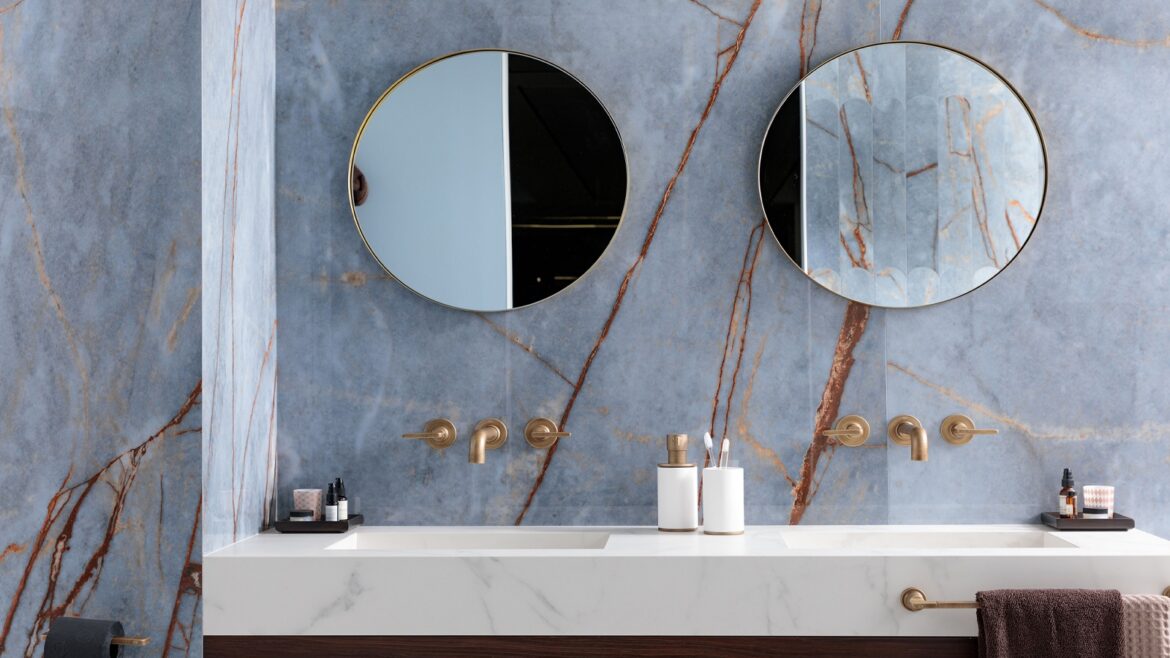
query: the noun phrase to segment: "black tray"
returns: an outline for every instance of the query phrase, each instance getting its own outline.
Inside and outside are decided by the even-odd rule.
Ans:
[[[286,519],[277,521],[274,526],[277,531],[283,533],[343,533],[354,527],[363,523],[363,518],[361,514],[350,515],[346,521],[293,521]]]
[[[1135,527],[1135,523],[1132,518],[1115,513],[1111,519],[1061,518],[1059,514],[1054,512],[1043,512],[1040,519],[1044,524],[1063,531],[1125,531]]]

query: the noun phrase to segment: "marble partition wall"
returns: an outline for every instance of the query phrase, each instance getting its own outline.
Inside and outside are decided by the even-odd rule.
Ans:
[[[653,524],[656,470],[668,431],[732,437],[735,457],[747,468],[748,523],[1018,522],[1052,506],[1061,467],[1073,467],[1080,483],[1117,484],[1120,508],[1147,530],[1170,535],[1167,403],[1160,377],[1168,300],[1160,248],[1167,236],[1163,108],[1170,68],[1170,11],[1154,0],[1113,11],[1096,3],[999,0],[966,7],[942,0],[760,2],[744,1],[382,2],[280,2],[276,18],[276,264],[281,365],[278,506],[287,513],[290,489],[345,476],[352,502],[374,524]],[[763,224],[755,187],[758,147],[774,108],[804,72],[841,51],[876,41],[912,38],[956,46],[998,69],[1031,104],[1048,141],[1051,177],[1046,210],[1027,249],[1007,271],[966,298],[922,310],[884,311],[845,302],[808,281],[781,253]],[[569,292],[530,308],[495,315],[458,312],[420,299],[382,273],[357,236],[345,199],[347,157],[360,119],[387,86],[416,65],[452,50],[504,47],[544,57],[577,75],[609,109],[627,147],[631,184],[627,216],[600,264]],[[918,415],[932,435],[931,461],[911,464],[907,448],[889,445],[882,430],[890,416]],[[466,463],[466,439],[477,420],[501,416],[515,433],[479,467]],[[460,443],[445,454],[397,437],[436,417],[450,417],[461,431]],[[838,448],[819,433],[846,412],[865,415],[876,436],[861,449]],[[959,411],[1003,433],[956,448],[939,439],[938,423]],[[534,415],[562,420],[574,435],[547,453],[529,448],[519,430]]]
[[[259,532],[270,523],[276,464],[277,371],[273,191],[274,8],[271,2],[230,1],[202,2],[202,222],[203,332],[202,365],[206,387],[203,433],[203,550],[208,553]]]
[[[128,633],[150,636],[152,655],[199,655],[201,585],[199,439],[201,419],[199,229],[199,12],[195,2],[142,3],[131,0],[97,3],[26,1],[0,5],[0,334],[0,656],[39,656],[50,618],[66,615],[122,620]]]

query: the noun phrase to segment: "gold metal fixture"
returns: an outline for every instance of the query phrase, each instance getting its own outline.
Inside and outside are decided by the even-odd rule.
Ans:
[[[469,463],[478,464],[485,463],[486,450],[499,448],[506,442],[508,435],[507,427],[502,420],[495,418],[487,418],[477,423],[471,436],[469,451]]]
[[[944,419],[940,427],[940,434],[949,442],[956,445],[962,445],[967,443],[976,435],[997,435],[1000,431],[990,428],[982,429],[976,428],[974,421],[968,416],[961,414],[953,414]]]
[[[931,601],[927,599],[923,591],[915,587],[911,587],[904,590],[901,595],[901,603],[907,610],[916,612],[927,609],[974,609],[979,607],[977,601]]]
[[[689,438],[687,434],[667,434],[668,463],[659,463],[658,466],[664,468],[693,468],[695,464],[687,462],[687,453]]]
[[[864,418],[858,415],[848,415],[841,418],[835,423],[834,428],[823,432],[824,436],[834,438],[841,444],[848,447],[856,447],[865,443],[870,435],[870,425]]]
[[[978,601],[930,601],[921,589],[912,586],[903,591],[900,598],[903,606],[907,610],[915,612],[928,609],[979,609]],[[1170,597],[1170,586],[1162,590],[1162,596]]]
[[[570,432],[558,430],[557,424],[553,420],[542,417],[530,419],[524,429],[524,435],[528,443],[533,447],[539,449],[548,448],[562,438],[567,438],[571,436]]]
[[[113,636],[110,641],[110,645],[125,646],[133,646],[138,647],[150,645],[150,638],[141,636]],[[48,633],[42,633],[39,638],[43,641],[47,641],[48,637]]]
[[[424,427],[424,432],[403,434],[401,438],[425,440],[433,449],[444,449],[454,444],[457,438],[457,431],[453,423],[446,419],[433,419],[428,421]]]
[[[916,417],[909,415],[899,415],[892,419],[888,426],[888,436],[894,443],[904,446],[909,445],[911,450],[911,461],[928,461],[928,437],[923,425]]]

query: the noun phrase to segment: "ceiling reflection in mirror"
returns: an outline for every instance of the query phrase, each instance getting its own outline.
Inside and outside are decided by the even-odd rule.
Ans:
[[[350,204],[363,241],[384,269],[405,286],[423,296],[452,307],[478,311],[496,311],[517,308],[548,298],[580,279],[600,257],[614,236],[624,211],[628,184],[625,154],[617,129],[602,104],[580,81],[558,67],[531,56],[500,51],[472,51],[443,57],[416,69],[390,87],[370,111],[356,138],[350,164],[353,183]]]
[[[1046,187],[1046,160],[1041,136],[1030,110],[1006,81],[980,62],[951,49],[924,43],[898,42],[863,47],[828,61],[804,78],[776,111],[760,152],[759,191],[770,228],[785,252],[800,269],[825,288],[852,300],[883,307],[915,307],[944,301],[972,291],[996,275],[1019,254],[1039,218]]]

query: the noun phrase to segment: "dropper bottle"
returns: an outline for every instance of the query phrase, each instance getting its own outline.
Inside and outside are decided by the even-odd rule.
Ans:
[[[1059,506],[1061,518],[1077,518],[1077,493],[1074,487],[1075,483],[1070,469],[1065,467],[1062,480],[1062,488],[1059,494]]]

